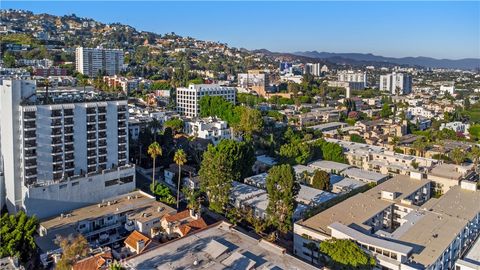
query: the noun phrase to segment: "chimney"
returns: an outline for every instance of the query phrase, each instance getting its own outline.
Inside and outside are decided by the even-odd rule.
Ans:
[[[136,251],[138,255],[144,248],[145,246],[145,243],[143,239],[142,240],[138,240],[136,244],[137,245],[136,247]]]
[[[198,220],[200,215],[198,213],[194,213],[196,212],[192,209],[189,209],[189,211],[190,217],[196,220]]]

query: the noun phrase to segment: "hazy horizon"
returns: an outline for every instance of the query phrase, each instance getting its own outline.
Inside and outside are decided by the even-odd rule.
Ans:
[[[162,34],[173,32],[182,36],[189,36],[202,40],[218,41],[234,47],[252,50],[265,49],[275,52],[292,53],[302,51],[311,51],[341,53],[362,53],[395,58],[419,56],[455,60],[467,58],[480,58],[480,2],[283,2],[158,2],[154,1],[144,2],[112,1],[100,2],[86,1],[80,2],[2,1],[2,9],[23,9],[38,13],[46,13],[60,16],[74,13],[78,16],[90,18],[103,23],[112,23],[117,22],[135,27],[138,31],[146,31]]]

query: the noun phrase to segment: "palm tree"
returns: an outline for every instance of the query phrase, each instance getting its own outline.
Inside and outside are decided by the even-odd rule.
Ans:
[[[180,149],[176,151],[174,155],[174,162],[178,165],[179,169],[178,177],[177,190],[177,211],[179,208],[179,198],[180,190],[181,172],[181,166],[185,164],[187,160],[187,157],[183,149]]]
[[[158,130],[160,127],[160,121],[159,123],[158,119],[155,118],[154,117],[150,123],[150,128],[153,130],[154,134],[154,141],[156,141],[156,137],[158,132]]]
[[[152,188],[154,191],[155,187],[155,163],[157,156],[162,156],[162,149],[160,145],[155,141],[149,145],[147,152],[151,157],[153,160],[152,182]]]
[[[458,165],[462,163],[464,161],[465,157],[465,155],[462,149],[457,147],[458,148],[453,149],[450,153],[450,157],[453,162]]]
[[[413,142],[412,147],[416,150],[419,155],[419,156],[423,156],[423,152],[424,152],[427,146],[425,141],[424,138],[419,138]]]

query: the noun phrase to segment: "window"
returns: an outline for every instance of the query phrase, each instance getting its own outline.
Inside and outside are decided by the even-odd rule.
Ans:
[[[105,181],[105,187],[106,187],[118,184],[118,180],[116,179],[113,180]]]

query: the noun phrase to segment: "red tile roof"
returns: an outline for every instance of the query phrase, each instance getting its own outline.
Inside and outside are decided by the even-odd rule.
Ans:
[[[138,248],[137,247],[137,242],[141,240],[143,240],[145,245],[144,244],[144,249],[150,244],[151,240],[150,238],[135,230],[125,239],[124,243],[128,246],[134,249]],[[143,250],[139,250],[136,252],[140,252]]]
[[[113,257],[110,251],[100,253],[90,257],[84,259],[79,261],[73,265],[73,270],[92,270],[107,269],[108,263],[112,262],[113,261]]]

